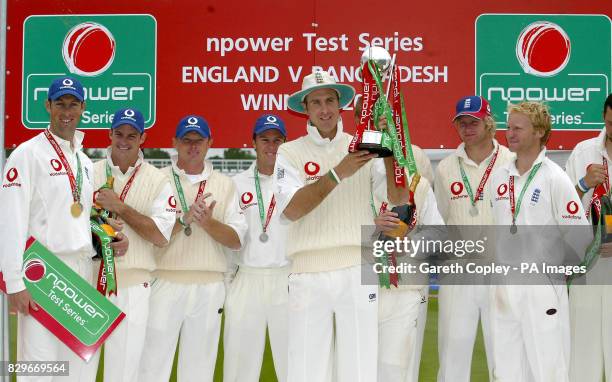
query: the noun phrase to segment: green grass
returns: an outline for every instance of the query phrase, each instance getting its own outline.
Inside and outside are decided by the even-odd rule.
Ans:
[[[429,302],[427,323],[426,327],[420,367],[420,376],[419,381],[424,382],[431,382],[436,380],[438,366],[437,343],[437,330],[438,308],[437,298],[431,298]],[[479,329],[473,356],[471,382],[483,382],[488,380],[488,374],[482,334]],[[269,341],[266,341],[266,345],[262,370],[260,378],[260,382],[272,382],[277,381],[274,369]],[[214,380],[216,382],[222,382],[223,378],[223,345],[222,341],[223,335],[221,334],[216,365]],[[11,326],[11,360],[15,360],[16,342],[16,321],[15,316],[11,316],[10,324]],[[170,381],[176,381],[176,371],[177,353],[175,356],[175,362],[171,376]],[[98,373],[97,381],[102,381],[102,361]]]

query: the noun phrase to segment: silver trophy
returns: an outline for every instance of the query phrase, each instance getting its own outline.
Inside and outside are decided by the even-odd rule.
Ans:
[[[373,46],[369,46],[363,53],[360,60],[361,67],[369,61],[373,61],[374,70],[378,71],[380,78],[384,81],[390,77],[392,72],[394,61],[388,51],[381,47]],[[376,153],[380,157],[386,157],[394,155],[391,148],[383,146],[383,132],[377,128],[378,122],[372,120],[363,132],[358,148],[361,150],[367,150],[372,153]],[[391,81],[388,81],[386,92],[382,93],[383,89],[379,89],[380,93],[380,97],[385,97],[385,102],[389,92]],[[357,107],[360,115],[361,113],[362,101],[360,96],[356,103],[356,109]]]

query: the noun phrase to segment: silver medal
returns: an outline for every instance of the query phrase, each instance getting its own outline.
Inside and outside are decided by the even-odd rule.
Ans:
[[[472,217],[476,217],[479,213],[479,212],[478,208],[474,205],[473,205],[470,210],[469,212]]]
[[[184,229],[184,232],[186,236],[190,236],[192,232],[192,230],[190,226],[186,226]]]
[[[266,242],[268,241],[268,237],[267,233],[263,232],[264,233],[260,234],[259,239],[260,241],[265,243]]]
[[[510,229],[510,233],[514,235],[515,234],[517,233],[517,226],[513,224],[514,225],[511,225]]]

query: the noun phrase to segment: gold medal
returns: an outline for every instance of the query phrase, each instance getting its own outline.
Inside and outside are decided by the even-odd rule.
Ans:
[[[79,217],[82,212],[83,208],[82,204],[81,203],[77,201],[72,204],[70,208],[71,215],[75,218]]]

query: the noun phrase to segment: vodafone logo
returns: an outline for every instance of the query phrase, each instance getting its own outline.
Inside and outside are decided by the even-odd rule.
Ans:
[[[497,191],[498,196],[503,196],[507,193],[508,189],[508,185],[504,183],[498,186]]]
[[[538,21],[527,26],[519,35],[516,46],[516,52],[517,58],[521,66],[526,73],[541,77],[551,77],[563,70],[569,61],[571,49],[571,42],[566,32],[559,26],[551,22],[543,21]]]
[[[92,22],[86,22],[77,25],[68,32],[64,39],[62,50],[62,55],[65,63],[70,72],[83,76],[91,77],[99,75],[106,71],[110,66],[114,59],[116,49],[115,40],[112,34],[107,28],[100,24]]]
[[[309,176],[312,176],[316,174],[320,171],[320,165],[314,162],[310,161],[304,165],[304,169],[305,173]]]
[[[124,116],[128,117],[132,117],[136,114],[135,113],[132,109],[126,109],[124,112]]]
[[[176,208],[177,205],[176,200],[174,196],[170,196],[168,199],[168,205],[172,208]]]
[[[568,213],[572,214],[570,215],[574,215],[578,212],[579,208],[579,207],[576,201],[571,201],[567,204],[566,208]]]
[[[241,199],[242,203],[245,205],[250,203],[253,199],[253,194],[249,192],[246,192],[242,194]]]
[[[457,196],[461,194],[464,188],[463,184],[460,182],[453,182],[450,187],[450,190],[453,195]]]
[[[37,282],[43,278],[46,272],[46,266],[41,260],[37,259],[33,259],[28,261],[27,261],[24,267],[25,273],[25,278],[29,281],[33,283]]]
[[[56,159],[51,159],[50,162],[51,166],[55,171],[59,171],[62,169],[62,165],[60,161]]]
[[[18,177],[18,173],[17,169],[13,167],[7,171],[6,178],[9,181],[7,182],[12,182]]]

